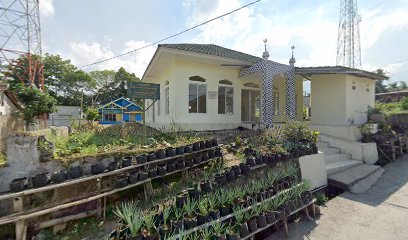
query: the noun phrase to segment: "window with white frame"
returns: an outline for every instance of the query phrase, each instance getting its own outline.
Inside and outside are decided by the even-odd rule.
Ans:
[[[207,103],[207,84],[205,83],[205,79],[199,76],[193,76],[189,78],[189,113],[206,113]]]
[[[225,114],[232,115],[233,113],[233,91],[232,82],[228,80],[221,80],[220,82],[219,80],[218,95],[218,114]]]
[[[169,82],[167,81],[166,80],[164,93],[165,97],[164,95],[165,105],[165,115],[169,115],[169,101],[170,103],[169,99],[170,101],[169,96]]]

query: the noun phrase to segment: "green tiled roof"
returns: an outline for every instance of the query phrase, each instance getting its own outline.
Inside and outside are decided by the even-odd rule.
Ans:
[[[237,51],[212,44],[159,44],[159,47],[162,47],[174,49],[185,51],[211,55],[216,56],[228,58],[238,60],[244,61],[252,63],[255,63],[263,60],[262,58],[251,55]]]

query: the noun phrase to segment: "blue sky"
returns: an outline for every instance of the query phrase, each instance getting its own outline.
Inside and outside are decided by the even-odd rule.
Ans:
[[[70,58],[75,65],[82,65],[103,59],[145,45],[248,3],[253,0],[151,0],[147,1],[123,0],[118,1],[98,0],[41,0],[41,13],[43,45],[43,52],[57,53],[66,58]],[[339,1],[263,0],[258,3],[222,19],[167,41],[166,43],[192,42],[197,43],[212,43],[251,54],[261,56],[263,51],[263,38],[267,38],[271,60],[287,63],[290,56],[290,46],[295,45],[295,56],[297,60],[296,66],[320,66],[335,65],[339,8]],[[377,0],[359,0],[359,8],[362,19],[360,29],[361,37],[363,69],[372,70],[383,67],[391,76],[393,81],[408,81],[408,0],[381,1]],[[105,69],[116,69],[121,66],[141,77],[156,48],[156,45],[127,56],[84,70]]]

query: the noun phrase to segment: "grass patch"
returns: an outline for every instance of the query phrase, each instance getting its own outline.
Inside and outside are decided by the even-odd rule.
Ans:
[[[391,114],[402,113],[408,113],[408,110],[404,110],[403,104],[402,100],[401,102],[391,103],[377,103],[375,106],[375,108],[382,110],[380,111],[387,115]]]

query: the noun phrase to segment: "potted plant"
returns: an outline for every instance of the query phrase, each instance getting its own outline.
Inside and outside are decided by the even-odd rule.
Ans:
[[[213,144],[212,145],[214,146],[218,146],[218,138],[214,138],[213,140],[212,138]]]
[[[159,234],[162,239],[166,239],[164,238],[169,235],[171,231],[171,223],[169,218],[170,218],[171,209],[167,207],[163,207],[162,212],[163,220],[163,224],[160,225],[159,230]]]
[[[83,176],[83,170],[81,166],[70,166],[68,170],[68,174],[70,179],[75,179]]]
[[[214,180],[218,185],[222,185],[226,180],[226,177],[224,172],[223,171],[219,171],[218,173],[214,175]]]
[[[122,168],[131,166],[132,165],[132,161],[133,157],[129,156],[126,157],[125,156],[122,160],[121,165]]]
[[[48,172],[44,172],[46,173],[41,173],[36,175],[33,177],[32,178],[32,182],[33,186],[39,188],[37,187],[42,187],[48,184],[50,179],[49,174]]]
[[[210,171],[206,170],[204,172],[204,181],[200,183],[200,190],[207,193],[211,191],[212,190],[210,181],[209,181],[212,174]]]
[[[263,207],[265,215],[266,221],[267,224],[271,224],[274,223],[275,219],[276,219],[274,210],[276,209],[273,201],[267,201],[263,203],[264,205],[264,207]]]
[[[108,165],[108,171],[113,171],[117,169],[118,169],[119,165],[119,162],[117,161],[111,161]]]
[[[151,167],[150,167],[148,171],[148,174],[149,178],[153,178],[157,177],[157,167],[155,166]]]
[[[247,158],[246,163],[247,164],[251,167],[254,167],[256,164],[255,158],[252,156],[251,156]]]
[[[248,229],[248,227],[245,221],[247,214],[244,210],[244,208],[240,206],[236,206],[235,208],[234,206],[233,218],[235,223],[235,227],[238,231],[241,238],[248,236],[250,233]]]
[[[151,162],[157,160],[156,155],[156,153],[154,152],[150,152],[147,156],[147,162]]]
[[[205,142],[206,144],[206,148],[212,148],[213,146],[213,141],[211,140],[206,140]]]
[[[234,224],[231,224],[227,226],[226,231],[226,239],[229,240],[239,240],[240,238],[239,230],[238,226]]]
[[[219,196],[218,197],[219,193],[218,191],[215,191],[210,194],[207,195],[207,201],[209,209],[209,215],[212,221],[213,220],[218,219],[220,216],[219,207],[219,200],[218,202]]]
[[[195,142],[191,145],[193,146],[193,151],[200,151],[201,150],[200,146],[200,142]]]
[[[162,159],[166,158],[166,151],[162,149],[160,149],[156,151],[156,159]]]
[[[194,164],[200,164],[202,161],[202,154],[200,153],[195,153],[193,157]]]
[[[225,177],[228,183],[229,182],[233,182],[235,179],[235,173],[233,169],[232,168],[228,168],[224,171],[225,173]]]
[[[138,180],[138,176],[139,178],[138,172],[131,172],[133,173],[129,173],[128,180],[129,184],[135,184]]]
[[[91,173],[95,175],[98,174],[103,173],[105,171],[105,167],[103,163],[99,162],[98,163],[92,164],[91,167]]]
[[[226,240],[225,234],[226,228],[226,224],[220,221],[216,221],[212,226],[212,232],[214,237],[212,238],[215,240]]]
[[[184,225],[187,230],[193,228],[197,226],[196,211],[197,206],[197,202],[195,200],[188,198],[184,206],[183,207],[185,213],[184,220]]]
[[[256,204],[254,210],[256,214],[257,224],[258,228],[262,228],[266,226],[267,224],[266,218],[266,214],[264,212],[265,205],[263,204]]]
[[[209,158],[210,159],[211,159],[216,157],[215,150],[213,149],[208,149],[207,151]]]
[[[194,200],[198,201],[200,197],[200,195],[201,195],[199,190],[198,189],[198,184],[193,184],[193,187],[191,187],[187,189],[189,197]]]
[[[179,233],[181,229],[183,229],[184,222],[183,221],[183,217],[185,213],[184,210],[184,208],[176,207],[178,206],[174,205],[171,207],[171,211],[173,215],[173,219],[171,222],[172,230],[175,234]]]
[[[176,161],[176,166],[177,170],[183,170],[185,168],[185,164],[184,159],[185,158],[181,157]]]
[[[159,239],[158,234],[155,227],[155,213],[153,212],[149,212],[144,215],[144,227],[145,227],[142,232],[145,240],[157,240]]]
[[[205,162],[209,160],[210,159],[209,155],[207,151],[206,151],[202,153],[202,162]]]
[[[209,208],[208,204],[207,199],[202,199],[198,204],[198,211],[196,216],[197,220],[197,224],[200,225],[201,225],[209,221],[210,220],[209,213]]]
[[[68,176],[67,171],[63,170],[59,170],[61,171],[54,172],[51,176],[51,182],[54,183],[61,183],[67,180],[68,178]]]
[[[177,167],[175,162],[173,161],[175,160],[168,162],[167,165],[167,172],[170,173],[175,171]]]
[[[190,168],[194,166],[194,162],[191,156],[188,156],[186,157],[184,163],[185,161],[185,166],[186,168]]]
[[[183,155],[185,152],[185,146],[180,146],[176,148],[176,151],[177,155]]]
[[[126,239],[131,240],[141,240],[143,239],[143,235],[141,233],[141,229],[143,225],[144,221],[143,220],[143,215],[142,211],[138,208],[138,202],[125,202],[120,205],[121,206],[116,206],[116,207],[113,211],[115,215],[119,217],[127,226],[129,230],[128,232],[129,234],[126,238]]]
[[[163,176],[167,174],[167,170],[166,165],[159,165],[158,168],[158,174],[159,176]]]
[[[201,141],[199,142],[200,144],[200,149],[202,150],[207,148],[206,143],[205,141]]]
[[[26,177],[22,177],[24,178],[19,178],[12,180],[12,182],[10,184],[10,189],[12,192],[16,192],[21,191],[25,189],[27,185],[27,181],[28,181]]]
[[[220,205],[220,215],[223,216],[221,217],[226,216],[231,213],[231,200],[232,202],[235,197],[236,196],[233,196],[231,192],[226,189],[221,189],[219,192],[219,199],[218,201]],[[232,197],[232,201],[231,199]]]
[[[240,168],[242,174],[245,175],[249,174],[251,169],[250,170],[250,165],[245,163],[241,163],[239,164]]]
[[[176,150],[175,148],[171,147],[167,148],[166,149],[166,153],[167,157],[172,157],[176,155],[177,155]]]
[[[126,177],[121,176],[121,177],[116,178],[115,181],[115,187],[118,188],[122,188],[128,185],[128,178]]]
[[[185,204],[187,200],[188,192],[184,192],[184,191],[180,193],[176,196],[176,206],[180,208],[182,208]]]
[[[257,218],[257,214],[256,201],[253,201],[251,205],[251,209],[248,212],[248,219],[247,221],[248,229],[251,233],[256,231],[258,228]]]
[[[139,181],[143,181],[147,179],[148,178],[148,174],[145,170],[141,170],[140,172],[139,170],[138,176],[139,174],[138,179]]]
[[[234,172],[234,176],[237,177],[241,175],[241,169],[239,165],[234,165],[231,167]]]
[[[192,153],[193,152],[193,148],[192,145],[186,145],[184,149],[184,152],[187,153]]]
[[[136,160],[137,164],[143,164],[147,162],[147,156],[146,154],[143,154],[136,156]]]

